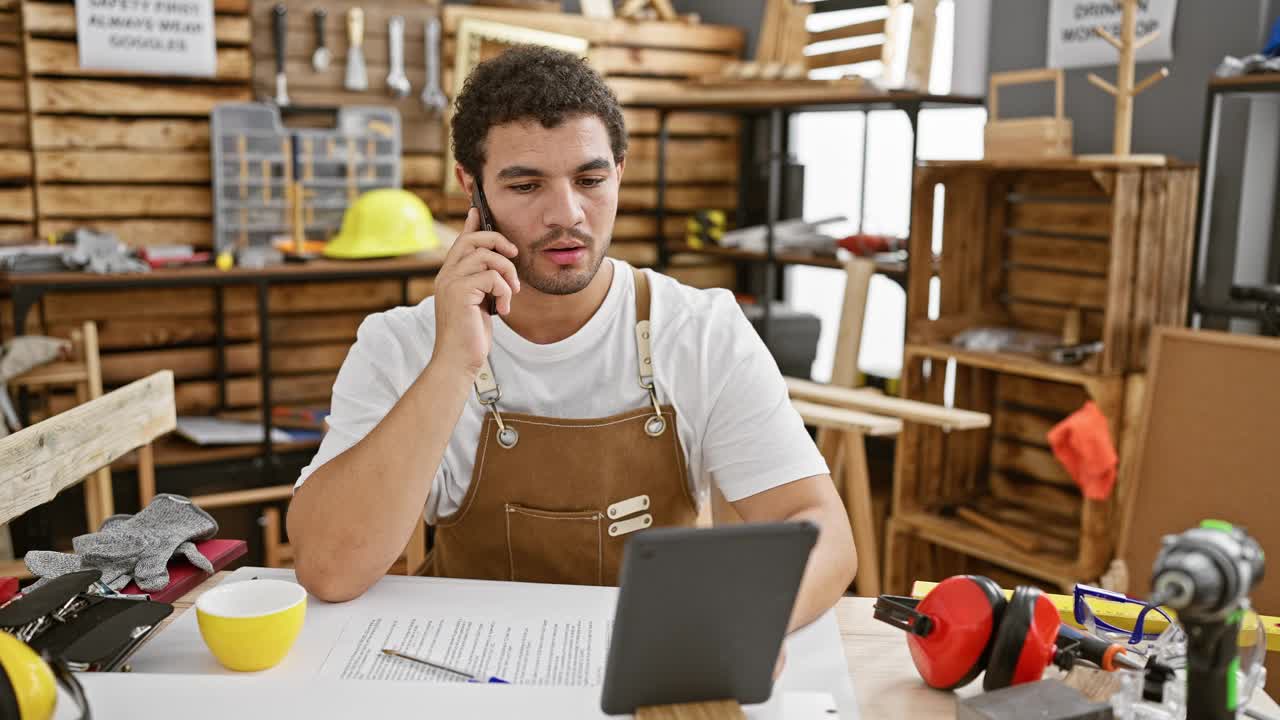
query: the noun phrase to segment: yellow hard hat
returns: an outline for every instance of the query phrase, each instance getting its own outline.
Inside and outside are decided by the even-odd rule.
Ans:
[[[396,256],[437,249],[439,245],[430,211],[419,197],[403,189],[383,188],[365,192],[345,211],[340,231],[324,248],[325,257],[344,259],[361,259]]]
[[[13,717],[23,720],[47,720],[52,717],[57,697],[54,675],[45,661],[27,645],[9,633],[0,632],[0,717],[8,718]]]

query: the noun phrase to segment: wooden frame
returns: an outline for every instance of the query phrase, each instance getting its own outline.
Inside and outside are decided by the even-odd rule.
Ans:
[[[588,39],[473,18],[463,18],[459,23],[455,41],[455,57],[453,73],[453,98],[458,97],[471,70],[483,60],[487,58],[486,51],[491,45],[508,46],[523,44],[534,44],[555,48],[587,58],[589,47]],[[448,129],[445,144],[445,193],[456,193],[462,190],[454,171],[455,162],[452,150],[452,124],[453,112],[451,104],[447,117]]]
[[[1064,72],[1060,69],[1046,69],[993,73],[990,78],[988,100],[988,120],[984,129],[984,145],[986,158],[1033,159],[1039,157],[1067,157],[1073,153],[1073,121],[1065,117],[1064,84]],[[999,118],[999,87],[1035,83],[1052,82],[1056,85],[1054,116],[1004,119]]]

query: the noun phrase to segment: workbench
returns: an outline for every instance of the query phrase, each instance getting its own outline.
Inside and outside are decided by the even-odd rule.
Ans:
[[[874,598],[844,597],[836,605],[836,614],[846,658],[862,718],[866,720],[909,718],[913,720],[953,718],[955,713],[955,694],[934,690],[924,685],[915,670],[902,632],[873,619]],[[221,582],[229,573],[222,571],[174,603],[175,611],[166,621],[166,625],[189,609],[203,592]],[[1254,709],[1280,717],[1280,706],[1259,690],[1250,706]],[[962,694],[971,694],[980,690],[980,683],[972,683]]]
[[[209,266],[177,269],[163,269],[146,273],[105,275],[79,272],[25,273],[0,273],[0,294],[9,293],[12,304],[12,324],[15,336],[25,333],[31,309],[51,292],[122,291],[145,289],[214,289],[214,342],[219,409],[227,406],[227,334],[225,324],[224,291],[233,287],[248,287],[257,290],[258,369],[261,397],[263,484],[272,485],[276,450],[271,440],[272,425],[270,289],[278,286],[322,282],[396,280],[400,285],[399,305],[410,305],[410,279],[434,276],[444,260],[444,253],[425,253],[408,257],[353,262],[318,259],[300,263],[287,263],[259,269],[235,268],[224,271]]]

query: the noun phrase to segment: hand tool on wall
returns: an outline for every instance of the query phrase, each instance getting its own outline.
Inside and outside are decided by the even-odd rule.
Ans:
[[[411,87],[404,70],[404,18],[400,16],[393,16],[388,22],[389,56],[390,67],[386,82],[391,95],[396,98],[404,98],[410,93]]]
[[[312,56],[312,66],[314,71],[321,72],[327,70],[330,62],[330,53],[326,45],[325,30],[327,11],[323,8],[316,8],[312,12],[314,26],[315,46]]]
[[[363,49],[364,14],[361,8],[357,7],[349,10],[347,14],[348,47],[346,71],[344,82],[344,89],[351,91],[365,91],[368,87],[367,77]]]
[[[273,14],[273,30],[275,50],[276,70],[275,83],[276,87],[274,101],[278,106],[287,106],[290,102],[287,90],[287,81],[285,69],[286,51],[286,33],[287,11],[286,6],[282,3],[274,5]]]
[[[1199,720],[1225,720],[1236,717],[1242,699],[1238,695],[1239,655],[1238,636],[1249,593],[1262,578],[1264,571],[1264,554],[1258,543],[1242,529],[1221,521],[1205,520],[1201,526],[1176,535],[1166,536],[1153,568],[1151,605],[1166,605],[1177,611],[1179,621],[1187,635],[1187,717]]]
[[[442,90],[440,82],[440,43],[441,29],[439,17],[433,16],[425,22],[425,57],[426,81],[420,100],[429,114],[436,115],[442,114],[448,104],[448,100]]]

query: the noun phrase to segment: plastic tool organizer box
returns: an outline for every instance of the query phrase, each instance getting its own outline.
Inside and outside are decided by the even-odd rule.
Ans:
[[[295,221],[302,225],[305,239],[326,240],[338,232],[346,208],[363,192],[378,188],[401,187],[401,122],[397,109],[383,106],[350,106],[337,109],[337,122],[332,129],[285,128],[278,107],[260,102],[217,105],[211,114],[215,247],[218,253],[249,247],[270,247],[274,236],[293,235]],[[295,182],[300,184],[301,208],[294,207]]]

